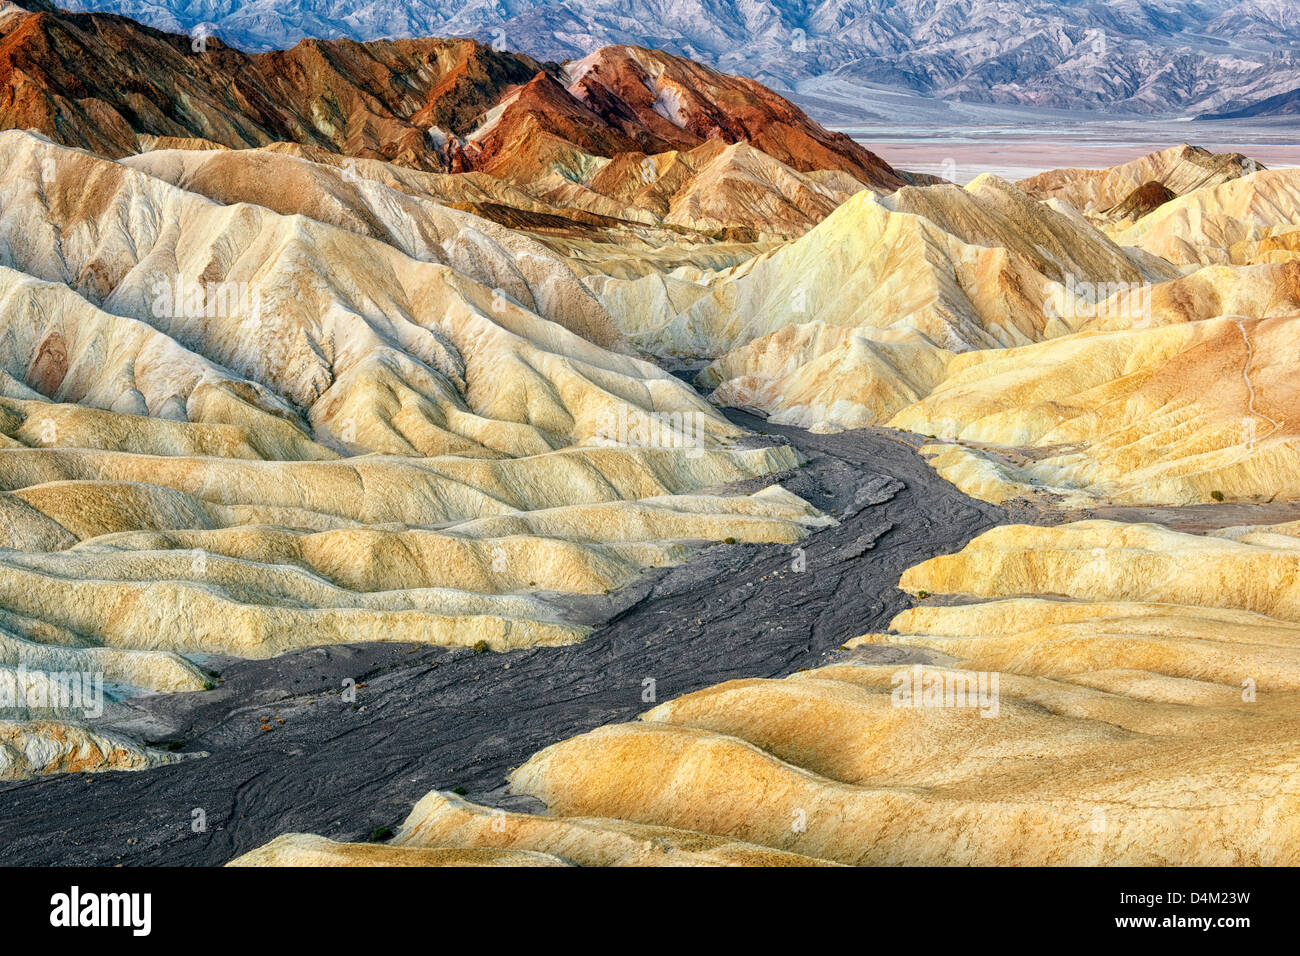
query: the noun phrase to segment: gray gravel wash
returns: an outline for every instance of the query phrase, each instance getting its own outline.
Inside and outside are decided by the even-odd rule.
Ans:
[[[561,599],[571,617],[600,625],[582,644],[498,654],[405,645],[373,644],[310,649],[263,661],[214,660],[207,663],[225,679],[214,691],[136,698],[120,720],[158,745],[204,756],[146,772],[60,775],[0,787],[0,862],[12,865],[218,865],[285,832],[306,831],[344,840],[364,839],[375,827],[395,826],[425,792],[458,788],[482,803],[527,808],[527,802],[504,795],[504,776],[541,748],[603,724],[630,720],[650,706],[641,699],[649,677],[659,702],[737,677],[778,677],[825,662],[846,639],[884,626],[911,601],[894,586],[905,569],[935,555],[956,551],[991,525],[1028,518],[972,499],[936,476],[916,453],[913,437],[881,428],[817,435],[728,411],[737,424],[768,433],[749,442],[792,442],[810,459],[805,466],[752,484],[757,488],[774,480],[842,520],[801,542],[806,570],[793,571],[793,546],[727,545],[708,547],[677,568],[653,572],[611,597]],[[360,684],[353,704],[339,691],[348,677]],[[904,659],[901,649],[880,648],[881,659]],[[194,832],[195,810],[203,812],[207,830]]]

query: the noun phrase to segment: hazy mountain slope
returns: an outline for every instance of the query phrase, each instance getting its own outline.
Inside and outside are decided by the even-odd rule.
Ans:
[[[900,87],[938,97],[1155,113],[1185,112],[1269,96],[1293,88],[1297,62],[1292,44],[1300,37],[1290,0],[1259,3],[1236,0],[1160,0],[1156,2],[1056,0],[890,0],[819,0],[800,4],[785,0],[610,0],[527,2],[421,0],[398,7],[325,0],[237,3],[227,0],[198,6],[174,0],[73,0],[78,9],[101,9],[124,13],[163,29],[185,32],[203,23],[232,44],[250,49],[286,48],[304,37],[472,36],[545,59],[577,58],[611,43],[656,47],[788,89],[803,78],[828,74]]]
[[[1288,116],[1300,115],[1300,89],[1294,89],[1241,105],[1230,103],[1223,104],[1217,111],[1208,112],[1195,118],[1199,120],[1214,120]]]

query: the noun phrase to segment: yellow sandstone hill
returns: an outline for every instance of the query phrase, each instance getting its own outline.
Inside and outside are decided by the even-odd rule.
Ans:
[[[847,202],[804,238],[715,274],[679,269],[670,274],[590,283],[631,341],[657,352],[716,357],[696,378],[718,404],[756,410],[779,422],[823,431],[883,424],[950,441],[928,449],[939,472],[968,492],[994,502],[1045,492],[1072,506],[1105,501],[1178,504],[1224,499],[1263,500],[1296,495],[1293,395],[1286,382],[1295,362],[1295,317],[1300,314],[1300,278],[1295,261],[1275,250],[1261,261],[1202,266],[1121,236],[1122,249],[1058,199],[1038,203],[1002,181],[984,175],[963,190],[953,186],[907,187],[884,199],[864,193]],[[1293,170],[1201,183],[1186,170],[1169,180],[1190,191],[1133,228],[1160,231],[1162,221],[1203,224],[1224,250],[1262,243],[1265,231],[1300,227],[1300,207],[1286,199]]]
[[[489,653],[583,642],[617,590],[716,543],[791,545],[837,521],[780,485],[804,460],[792,445],[758,440],[718,411],[726,405],[819,433],[878,425],[907,432],[943,480],[1043,525],[1002,525],[901,575],[910,607],[811,671],[726,681],[547,747],[510,772],[508,797],[542,812],[506,812],[435,791],[418,802],[391,842],[358,844],[289,832],[231,862],[243,866],[1300,865],[1300,521],[1191,534],[1154,524],[1061,520],[1061,508],[1194,505],[1204,528],[1224,522],[1215,505],[1300,499],[1300,174],[1182,144],[1105,170],[1055,169],[1013,185],[986,173],[965,187],[904,173],[760,85],[653,50],[614,46],[559,66],[462,40],[318,41],[251,57],[214,41],[211,52],[119,18],[5,9],[0,140],[0,782],[45,774],[145,770],[185,759],[135,737],[169,723],[131,697],[213,691],[212,655],[265,659],[311,647],[391,641]]]
[[[323,643],[402,641],[502,650],[583,640],[554,596],[607,593],[712,541],[792,542],[832,520],[778,486],[754,483],[800,464],[790,447],[741,447],[741,432],[681,380],[636,353],[710,360],[697,379],[714,400],[818,431],[883,424],[934,438],[925,450],[938,474],[985,501],[1031,498],[1072,506],[1267,501],[1300,497],[1295,369],[1300,361],[1297,177],[1179,154],[1028,193],[996,178],[872,193],[845,170],[796,169],[743,142],[599,156],[542,134],[511,151],[512,177],[429,172],[282,143],[247,151],[164,137],[120,163],[9,130],[0,147],[0,685],[52,700],[60,672],[100,672],[118,693],[202,691],[210,679],[190,658],[218,652],[259,659]],[[514,791],[544,801],[551,815],[501,814],[438,794],[422,801],[392,845],[362,847],[288,834],[241,862],[334,864],[1295,863],[1290,755],[1294,750],[1296,528],[1237,529],[1210,537],[1101,523],[1052,529],[1002,528],[905,574],[903,588],[936,596],[860,644],[902,647],[921,668],[905,676],[870,652],[782,680],[735,680],[544,750],[513,775]],[[177,759],[96,724],[84,708],[0,700],[0,778],[64,770],[143,769]],[[895,707],[897,685],[960,687],[967,670],[998,674],[999,690],[968,708]],[[1165,191],[1114,197],[1129,173]],[[469,142],[492,145],[491,116]]]
[[[658,277],[641,280],[646,308],[634,309],[635,291],[620,287],[602,291],[607,302],[618,301],[612,318],[634,343],[667,354],[715,356],[788,326],[815,321],[842,328],[918,331],[940,347],[957,350],[1024,343],[1070,330],[1050,320],[1046,306],[1070,275],[1108,282],[1140,282],[1145,278],[1139,266],[1077,214],[1040,204],[997,178],[985,174],[963,189],[955,186],[906,187],[885,198],[866,191],[851,198],[804,237],[707,279],[704,290],[675,315],[665,313]]]
[[[414,260],[446,265],[550,320],[565,324],[589,340],[608,347],[618,339],[601,307],[562,259],[540,243],[480,217],[450,207],[434,199],[384,184],[364,175],[357,160],[341,166],[315,162],[285,153],[266,150],[187,151],[174,149],[127,158],[122,164],[228,206],[247,202],[286,216],[298,215],[385,242]],[[415,181],[433,179],[437,175],[403,170]],[[387,165],[376,161],[364,161],[366,170]]]
[[[1126,207],[1124,202],[1146,187],[1161,187],[1163,201],[1251,174],[1262,167],[1238,153],[1218,154],[1184,143],[1116,166],[1100,169],[1069,168],[1049,170],[1016,182],[1017,187],[1039,200],[1058,199],[1101,221],[1136,218],[1150,211]]]
[[[405,641],[503,649],[580,641],[588,629],[564,621],[547,594],[611,592],[650,568],[680,562],[699,544],[726,540],[792,542],[830,520],[778,486],[739,495],[728,486],[798,465],[789,447],[739,449],[736,429],[676,377],[630,354],[604,309],[565,261],[536,241],[424,196],[352,175],[349,169],[274,151],[166,150],[115,163],[12,130],[1,135],[0,172],[7,208],[0,228],[0,608],[0,674],[94,670],[127,690],[200,690],[208,678],[181,655],[221,653],[263,658],[305,646],[360,641]],[[4,774],[146,767],[164,759],[58,709],[36,712],[0,701],[7,729]]]
[[[1016,349],[966,353],[949,361],[946,378],[924,399],[893,416],[891,426],[952,441],[926,447],[938,472],[972,495],[995,503],[1037,491],[1053,492],[1074,505],[1107,501],[1160,504],[1186,504],[1225,499],[1259,501],[1300,498],[1300,395],[1291,383],[1300,347],[1300,316],[1270,319],[1217,318],[1121,332],[1082,333]]]
[[[15,721],[0,719],[0,781],[18,780],[40,774],[57,773],[89,773],[113,770],[142,770],[177,762],[182,759],[180,755],[149,749],[127,735],[96,731],[68,720],[49,720]]]
[[[1180,196],[1135,223],[1114,229],[1111,234],[1119,245],[1135,247],[1180,265],[1211,264],[1245,264],[1294,260],[1300,253],[1300,168],[1262,171]]]
[[[712,400],[722,405],[756,409],[767,414],[770,421],[810,428],[857,428],[880,423],[927,395],[943,380],[952,352],[937,347],[918,332],[881,330],[868,333],[814,322],[786,327],[729,352],[709,365],[695,380],[700,387],[713,387]]]
[[[595,286],[615,320],[635,341],[652,350],[719,355],[698,377],[716,403],[758,410],[778,422],[825,430],[881,423],[964,442],[936,459],[943,474],[971,493],[999,502],[1040,484],[1076,502],[1100,498],[1175,503],[1208,500],[1212,492],[1248,500],[1294,493],[1286,376],[1294,360],[1292,317],[1300,313],[1300,276],[1293,261],[1211,266],[1181,276],[1177,265],[1138,250],[1122,250],[1065,206],[1034,202],[1005,183],[983,176],[968,187],[905,188],[882,200],[866,194],[847,202],[808,235],[776,251],[712,276],[675,274]],[[1264,172],[1191,193],[1169,207],[1217,193],[1288,181],[1283,173]],[[1261,199],[1279,222],[1300,220],[1300,213]]]
[[[483,249],[485,236],[456,236],[460,243],[442,245],[450,223],[465,223],[461,210],[479,217],[473,228],[511,250],[552,259],[555,255],[538,251],[539,244],[564,246],[564,240],[590,239],[614,244],[639,240],[690,246],[721,238],[768,243],[800,236],[866,185],[845,172],[830,169],[799,172],[746,143],[727,144],[712,139],[691,150],[649,154],[631,151],[609,159],[576,152],[567,159],[565,173],[555,170],[553,156],[530,178],[503,179],[486,172],[433,173],[370,159],[345,157],[296,144],[278,143],[254,150],[231,150],[203,144],[161,140],[148,151],[122,160],[124,164],[225,203],[251,201],[283,213],[296,212],[393,242],[415,258],[460,254],[464,263],[466,240]],[[426,234],[409,234],[398,217],[404,208],[417,201],[440,203],[441,209],[424,215]],[[508,262],[496,264],[513,282]],[[511,229],[535,235],[531,242]],[[407,195],[392,198],[390,189]]]
[[[421,799],[391,842],[383,845],[338,843],[310,834],[286,834],[230,862],[230,866],[268,866],[375,865],[420,866],[461,865],[460,859],[485,859],[493,865],[516,865],[539,856],[558,865],[601,866],[825,866],[828,862],[725,837],[606,818],[552,817],[492,810],[469,803],[453,794],[434,792]]]

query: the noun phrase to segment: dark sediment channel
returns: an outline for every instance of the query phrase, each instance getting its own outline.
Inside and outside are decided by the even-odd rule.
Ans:
[[[929,469],[905,436],[882,428],[818,435],[729,411],[734,421],[769,434],[753,441],[791,441],[810,459],[802,468],[753,482],[755,488],[776,481],[842,521],[801,541],[803,571],[796,571],[794,546],[727,545],[708,547],[677,568],[654,572],[608,599],[563,598],[572,616],[601,625],[583,644],[497,654],[408,645],[370,644],[310,649],[263,661],[225,659],[211,663],[225,681],[210,692],[135,698],[127,723],[155,744],[208,755],[146,772],[49,776],[0,787],[0,863],[35,865],[218,865],[285,832],[307,831],[345,840],[364,839],[375,827],[394,826],[428,790],[461,788],[479,803],[512,805],[502,790],[506,774],[544,746],[607,723],[627,721],[649,707],[642,695],[650,678],[659,702],[738,677],[778,677],[824,663],[846,639],[885,627],[911,600],[894,586],[905,569],[935,555],[956,551],[993,524],[1033,519],[968,498]],[[340,689],[347,678],[358,682],[355,702],[346,701]],[[194,832],[195,810],[201,810],[206,829]]]

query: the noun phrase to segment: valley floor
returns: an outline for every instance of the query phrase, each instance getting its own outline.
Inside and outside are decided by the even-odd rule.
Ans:
[[[837,127],[877,152],[898,168],[939,176],[964,185],[986,171],[1013,182],[1053,168],[1101,169],[1126,162],[1136,155],[1158,151],[1177,141],[1192,141],[1212,151],[1243,151],[1269,169],[1300,167],[1300,131],[1293,122],[1187,121],[1182,122],[1145,119],[1129,121],[1083,120],[1053,122],[1026,110],[1019,121],[1004,117],[980,123],[944,121],[929,125],[861,124],[841,123]]]

